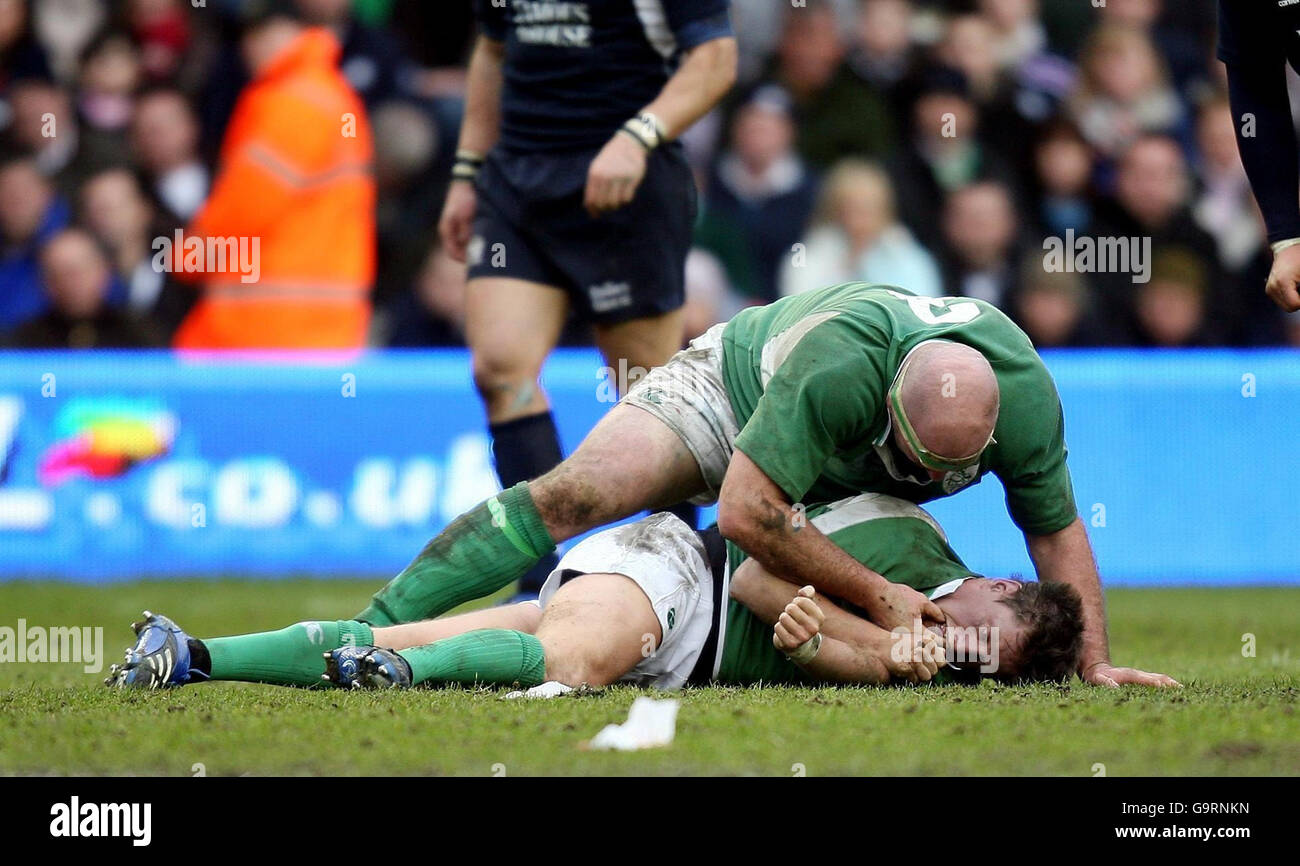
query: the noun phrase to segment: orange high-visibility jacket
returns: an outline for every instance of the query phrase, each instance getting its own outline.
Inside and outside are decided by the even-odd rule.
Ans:
[[[364,346],[370,315],[369,294],[375,275],[375,187],[372,170],[373,140],[363,104],[338,70],[339,44],[327,30],[309,28],[242,92],[227,130],[212,194],[185,233],[192,252],[198,237],[211,249],[226,241],[227,259],[209,255],[200,274],[184,248],[173,250],[178,277],[201,280],[202,296],[175,336],[177,349],[236,348],[343,348]],[[231,240],[241,240],[248,255],[236,257]]]

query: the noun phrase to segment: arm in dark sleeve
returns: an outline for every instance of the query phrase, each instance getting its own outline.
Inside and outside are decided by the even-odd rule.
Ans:
[[[496,5],[490,0],[474,0],[473,11],[482,33],[488,38],[496,42],[504,42],[508,36],[509,22],[504,4]]]
[[[1228,62],[1229,96],[1234,119],[1235,130],[1243,163],[1266,223],[1270,243],[1300,236],[1300,158],[1286,85],[1285,61],[1280,59],[1275,63],[1263,63],[1241,60]],[[1246,115],[1253,115],[1253,124],[1242,119]]]
[[[733,35],[728,12],[729,0],[666,0],[664,7],[667,23],[682,50],[687,51],[696,46],[715,39]]]

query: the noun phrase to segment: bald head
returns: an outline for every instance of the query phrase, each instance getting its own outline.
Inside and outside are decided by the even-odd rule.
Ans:
[[[923,448],[936,457],[952,460],[968,457],[981,451],[989,441],[997,421],[1000,398],[997,379],[988,361],[980,352],[963,344],[934,341],[921,344],[910,353],[900,385],[899,397],[905,414]],[[912,457],[912,449],[900,438],[899,445]]]

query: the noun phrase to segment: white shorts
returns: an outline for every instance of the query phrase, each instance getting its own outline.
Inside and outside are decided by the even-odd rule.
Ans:
[[[665,364],[652,370],[638,380],[621,401],[651,413],[674,431],[695,458],[706,485],[706,492],[691,499],[692,504],[708,505],[716,501],[734,449],[734,443],[739,427],[722,379],[723,349],[722,345],[723,323],[714,326],[676,354]]]
[[[667,690],[679,689],[687,682],[707,642],[713,622],[714,606],[712,579],[707,552],[697,533],[671,513],[658,513],[633,523],[610,528],[584,539],[562,557],[540,591],[539,602],[544,610],[565,579],[584,573],[610,573],[623,575],[634,581],[646,595],[661,625],[662,639],[656,649],[620,680]]]

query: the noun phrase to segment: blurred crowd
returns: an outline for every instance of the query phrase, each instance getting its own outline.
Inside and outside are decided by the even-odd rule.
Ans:
[[[741,81],[723,106],[695,126],[683,140],[702,192],[695,247],[687,262],[686,339],[746,306],[850,279],[895,284],[922,294],[971,296],[996,304],[1021,324],[1040,347],[1300,345],[1300,321],[1277,312],[1262,294],[1272,256],[1237,153],[1222,67],[1214,58],[1214,0],[940,0],[732,0],[732,16],[741,48]],[[153,243],[194,219],[211,192],[222,136],[249,75],[237,47],[236,0],[112,0],[0,0],[0,342],[20,347],[169,346],[196,292],[153,266]],[[465,61],[476,32],[467,0],[295,0],[304,17],[331,30],[342,46],[340,69],[365,105],[373,133],[375,272],[370,343],[391,346],[460,345],[465,271],[437,249],[435,228],[447,184],[463,102]],[[1142,279],[1119,269],[1051,265],[1043,241],[1083,238],[1141,239]]]

